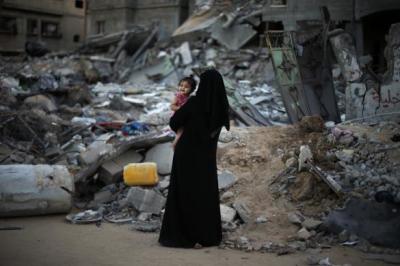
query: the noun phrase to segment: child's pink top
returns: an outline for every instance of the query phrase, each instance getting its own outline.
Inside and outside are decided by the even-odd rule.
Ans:
[[[176,96],[177,102],[176,100],[176,105],[180,107],[188,100],[189,96],[187,96],[181,93],[177,93]]]

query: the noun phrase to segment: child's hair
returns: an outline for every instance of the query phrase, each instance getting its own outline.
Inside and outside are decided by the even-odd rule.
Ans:
[[[194,78],[193,79],[193,75],[192,75],[185,77],[180,80],[178,84],[179,85],[183,82],[185,81],[189,83],[191,89],[190,92],[191,94],[196,88],[196,82]]]

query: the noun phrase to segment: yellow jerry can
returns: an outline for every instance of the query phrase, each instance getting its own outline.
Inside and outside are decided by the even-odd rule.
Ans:
[[[132,163],[128,164],[124,167],[123,174],[123,179],[125,184],[129,186],[151,185],[155,185],[158,183],[157,164],[153,162],[145,162],[143,163]]]

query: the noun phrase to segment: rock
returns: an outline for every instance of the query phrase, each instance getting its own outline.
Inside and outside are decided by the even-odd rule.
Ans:
[[[158,183],[158,187],[160,191],[163,191],[169,187],[170,181],[165,179],[163,180]]]
[[[298,159],[299,166],[298,170],[300,171],[305,168],[307,168],[307,161],[312,161],[313,159],[313,155],[309,146],[307,145],[302,145],[300,148],[299,161]]]
[[[318,265],[323,266],[330,266],[333,264],[331,264],[328,256],[327,258],[321,259],[318,264]]]
[[[264,216],[260,216],[258,217],[257,217],[255,221],[257,224],[262,223],[266,223],[268,221],[266,217]]]
[[[298,162],[296,158],[294,157],[290,157],[292,158],[287,159],[285,163],[285,166],[289,168],[290,167],[297,168],[298,164]]]
[[[245,74],[243,70],[240,69],[235,72],[235,77],[237,80],[241,80],[245,78]]]
[[[53,112],[57,110],[57,108],[54,101],[50,98],[44,95],[36,95],[28,97],[24,100],[24,103],[30,106],[40,107],[42,109],[48,112]]]
[[[222,224],[222,230],[225,232],[232,232],[236,230],[237,229],[237,225],[233,222],[228,222],[230,223],[224,222]]]
[[[302,226],[308,230],[314,230],[318,228],[322,223],[322,221],[316,220],[311,218],[306,218],[302,223],[301,222]]]
[[[170,174],[172,166],[173,150],[171,146],[171,143],[163,143],[155,146],[149,150],[146,154],[145,158],[145,162],[155,162],[157,165],[158,173],[161,175],[166,175]]]
[[[140,221],[150,221],[152,217],[152,213],[145,212],[141,212],[137,217],[137,220]]]
[[[237,212],[239,216],[244,223],[249,223],[251,220],[250,213],[251,213],[249,208],[248,208],[244,202],[236,201],[233,205],[233,207]]]
[[[352,162],[354,154],[354,150],[348,149],[345,149],[338,151],[335,153],[336,157],[340,160],[348,163]]]
[[[228,223],[233,222],[233,221],[236,216],[236,210],[223,204],[220,204],[221,220],[223,222]]]
[[[299,240],[307,240],[312,236],[310,232],[305,228],[304,227],[297,232],[297,236]]]
[[[226,192],[222,194],[221,199],[223,201],[231,198],[234,197],[234,193],[230,191],[226,191]]]
[[[129,189],[127,196],[128,203],[134,207],[137,210],[141,212],[146,212],[150,213],[159,214],[164,206],[166,201],[166,200],[162,195],[158,193],[153,190],[140,188],[141,187],[133,187]]]
[[[301,201],[313,198],[315,193],[316,187],[316,178],[311,173],[307,172],[300,172],[302,173],[298,173],[293,185],[291,187],[291,194],[293,199],[297,201]]]
[[[325,122],[324,126],[329,130],[333,129],[335,126],[335,122],[331,121],[326,121],[328,122]]]
[[[218,186],[219,190],[226,189],[230,188],[237,180],[237,178],[231,173],[227,171],[225,171],[218,175]]]
[[[297,212],[292,212],[288,213],[288,219],[292,224],[301,225],[304,220],[305,220],[303,216],[300,212],[296,211]]]
[[[296,241],[289,243],[288,246],[289,247],[295,250],[301,251],[305,251],[307,248],[306,243],[302,241]]]

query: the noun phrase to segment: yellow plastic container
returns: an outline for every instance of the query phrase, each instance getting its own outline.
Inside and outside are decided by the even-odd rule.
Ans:
[[[123,172],[123,179],[125,184],[129,186],[152,185],[154,185],[158,183],[157,164],[153,162],[146,162],[142,163],[131,163],[125,166]]]

